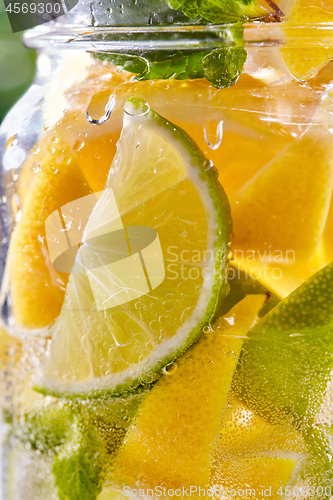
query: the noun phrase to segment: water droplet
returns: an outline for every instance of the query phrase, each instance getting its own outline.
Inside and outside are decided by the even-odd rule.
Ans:
[[[223,121],[211,120],[205,121],[203,131],[205,140],[210,149],[214,150],[218,149],[221,144],[223,135]]]
[[[55,154],[57,150],[56,146],[51,144],[49,145],[48,145],[47,149],[51,154]]]
[[[91,354],[94,350],[94,346],[91,340],[88,336],[84,335],[81,339],[81,343],[82,347],[87,354]]]
[[[231,251],[227,254],[227,261],[231,261],[234,260],[234,253],[235,252]]]
[[[211,160],[207,160],[207,163],[205,165],[205,170],[212,173],[217,179],[219,175],[219,172],[217,168],[215,166]]]
[[[40,150],[39,146],[37,144],[32,148],[31,153],[31,154],[35,155],[38,154],[38,153]]]
[[[87,110],[86,111],[86,117],[89,123],[93,124],[94,125],[101,125],[107,121],[110,117],[114,108],[115,104],[115,98],[114,94],[111,94],[108,99],[108,101],[105,107],[105,112],[100,118],[96,119],[92,118],[91,113],[91,109],[93,104],[94,98],[92,100]]]
[[[12,146],[16,138],[17,134],[12,135],[7,141],[6,144],[6,149],[7,149],[11,146]]]
[[[233,358],[236,359],[236,353],[234,351],[230,351],[227,353],[233,355]]]
[[[41,163],[33,163],[32,167],[32,171],[35,173],[41,170]]]
[[[51,138],[52,142],[56,143],[60,141],[59,140],[57,136],[55,135],[54,134]]]
[[[178,367],[177,363],[172,363],[174,362],[167,364],[163,369],[164,374],[169,375],[173,375],[176,371]]]
[[[143,116],[149,112],[150,111],[150,107],[148,103],[142,99],[133,98],[129,98],[124,102],[123,107],[124,110],[127,115],[132,116]]]
[[[77,139],[74,144],[73,149],[73,150],[78,151],[79,151],[83,148],[84,144],[84,141],[80,139]]]
[[[68,156],[66,156],[63,161],[65,165],[69,165],[71,163],[72,159]]]

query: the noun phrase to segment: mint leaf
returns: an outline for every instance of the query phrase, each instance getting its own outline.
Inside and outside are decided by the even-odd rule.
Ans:
[[[179,80],[190,79],[205,78],[217,88],[229,87],[235,84],[242,71],[243,66],[246,59],[246,51],[241,47],[235,46],[231,46],[226,48],[217,49],[213,51],[202,51],[198,50],[186,51],[161,51],[133,52],[129,54],[109,53],[104,54],[99,53],[94,56],[117,66],[121,67],[125,70],[137,75],[137,80],[169,79],[173,78]],[[239,27],[234,33],[239,37]]]
[[[95,500],[102,489],[103,482],[107,468],[109,458],[107,452],[107,448],[104,441],[93,428],[83,429],[77,419],[73,425],[71,438],[61,449],[55,459],[52,470],[55,478],[55,483],[58,489],[59,500]]]
[[[68,437],[71,431],[73,416],[71,408],[67,405],[62,405],[58,402],[21,415],[13,419],[12,424],[12,434],[23,443],[33,449],[39,450],[44,453],[54,452],[58,446],[61,446]]]
[[[204,71],[201,65],[202,58],[207,55],[207,51],[144,51],[140,52],[134,52],[130,54],[119,54],[115,53],[99,54],[95,56],[114,65],[120,66],[125,70],[138,75],[137,80],[167,79],[174,78],[179,80],[197,78],[204,78]]]
[[[259,17],[265,15],[267,12],[254,0],[167,0],[168,5],[173,9],[180,9],[184,14],[190,18],[202,17],[205,20],[215,24],[236,22],[242,20],[253,17]]]

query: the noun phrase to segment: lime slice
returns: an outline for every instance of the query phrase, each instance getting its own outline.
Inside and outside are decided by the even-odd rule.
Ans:
[[[36,383],[37,390],[44,393],[70,397],[107,392],[117,394],[143,383],[153,381],[160,369],[184,351],[196,338],[213,317],[220,299],[227,293],[227,283],[225,270],[231,231],[231,217],[228,201],[208,162],[198,148],[184,132],[151,110],[145,101],[131,97],[124,104],[125,111],[123,128],[106,186],[89,218],[83,234],[83,243],[77,254],[74,267],[70,276],[61,313],[48,333],[52,336],[51,347]]]

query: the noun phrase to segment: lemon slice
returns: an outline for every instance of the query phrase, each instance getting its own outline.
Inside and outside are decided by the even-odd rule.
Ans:
[[[227,283],[225,270],[231,231],[231,215],[226,195],[214,176],[205,157],[185,133],[150,109],[146,102],[137,98],[128,98],[124,105],[125,111],[123,129],[105,188],[91,214],[83,234],[83,244],[77,254],[74,267],[70,276],[61,313],[49,332],[52,337],[51,347],[36,384],[37,390],[49,394],[69,396],[108,392],[116,394],[143,383],[153,381],[156,373],[191,344],[213,317],[221,297],[226,294]]]
[[[333,8],[331,0],[295,0],[292,4],[290,16],[285,24],[286,44],[281,49],[284,61],[291,74],[297,79],[302,80],[307,80],[315,76],[333,57],[331,26],[330,26],[333,21]]]

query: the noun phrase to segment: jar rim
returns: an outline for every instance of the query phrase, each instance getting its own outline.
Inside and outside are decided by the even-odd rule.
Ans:
[[[47,46],[56,49],[65,48],[86,50],[90,52],[122,52],[128,50],[194,50],[213,49],[223,46],[229,46],[234,43],[233,24],[191,24],[180,24],[161,26],[82,26],[68,24],[48,23],[36,27],[26,32],[23,37],[25,45],[30,48],[41,49]],[[294,26],[281,22],[274,22],[266,23],[258,21],[244,23],[244,35],[243,39],[245,47],[270,47],[283,46],[287,41],[289,46],[324,47],[333,47],[333,23],[311,24],[306,24]]]

